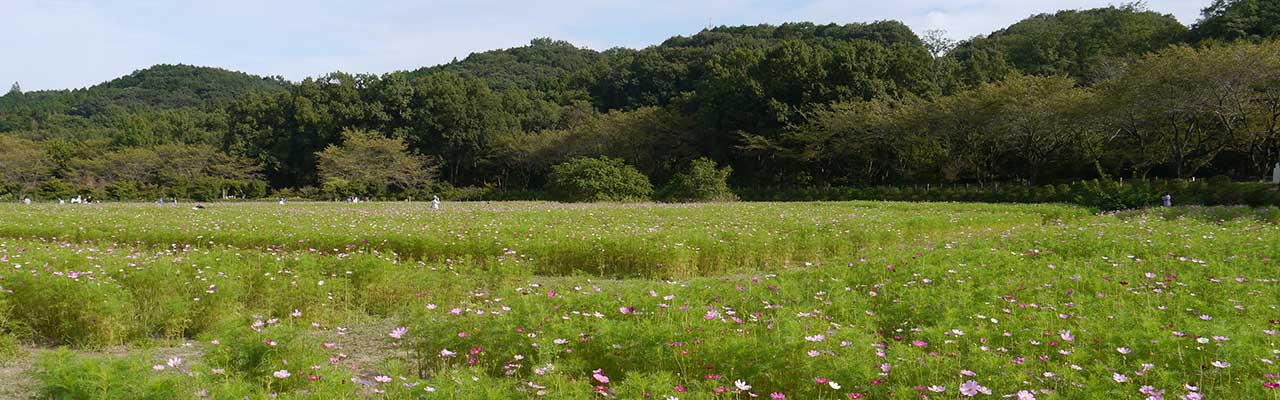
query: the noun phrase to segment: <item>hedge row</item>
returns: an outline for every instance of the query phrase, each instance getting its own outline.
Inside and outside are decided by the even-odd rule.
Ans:
[[[125,181],[118,181],[102,186],[77,185],[53,178],[32,189],[25,189],[19,185],[0,182],[0,201],[19,201],[26,197],[38,201],[53,201],[70,199],[74,197],[91,198],[98,200],[133,201],[153,201],[163,198],[175,198],[200,201],[213,201],[227,197],[241,199],[258,199],[266,197],[269,191],[267,182],[259,180],[239,180],[207,177],[170,182],[164,185],[141,184]]]
[[[1251,182],[1233,182],[1225,178],[1213,178],[1206,180],[1144,180],[1132,181],[1090,180],[1070,184],[1031,186],[1021,185],[953,186],[867,187],[758,188],[738,189],[737,194],[745,201],[833,201],[856,200],[912,201],[947,201],[1001,203],[1073,203],[1104,210],[1119,210],[1159,205],[1161,195],[1168,193],[1175,205],[1217,205],[1280,206],[1280,187],[1274,184]]]
[[[1074,203],[1102,210],[1121,210],[1159,205],[1162,194],[1171,194],[1174,205],[1242,205],[1255,207],[1280,206],[1280,186],[1271,183],[1236,182],[1221,177],[1204,180],[1143,180],[1131,181],[1091,180],[1067,184],[1034,186],[1014,185],[877,186],[872,187],[739,188],[733,191],[744,201],[845,201],[850,200],[1015,203]],[[220,199],[224,193],[235,198],[256,199],[282,197],[318,200],[333,200],[335,194],[316,188],[275,192],[269,197],[265,182],[256,181],[202,180],[164,188],[126,184],[115,184],[102,188],[79,187],[54,181],[28,194],[0,184],[0,201],[19,201],[23,195],[39,200],[67,199],[78,195],[107,200],[154,200],[162,197],[209,201]],[[550,200],[548,193],[540,191],[505,191],[492,188],[462,187],[439,187],[432,191],[447,200],[464,201]],[[432,193],[412,193],[415,200],[428,199]],[[373,200],[403,200],[402,195]]]

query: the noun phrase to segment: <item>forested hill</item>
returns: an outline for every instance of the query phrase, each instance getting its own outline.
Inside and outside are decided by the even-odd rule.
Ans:
[[[601,58],[600,53],[590,49],[577,47],[572,43],[545,38],[533,39],[527,46],[471,54],[464,59],[437,66],[422,68],[404,73],[411,79],[441,72],[451,72],[467,78],[478,78],[484,81],[493,89],[530,89],[559,87],[570,74],[590,66]]]
[[[207,67],[159,65],[86,89],[23,93],[18,86],[0,99],[0,196],[34,193],[47,197],[79,190],[114,196],[239,192],[249,196],[275,190],[399,197],[446,187],[485,187],[507,191],[542,190],[553,166],[574,158],[606,156],[626,161],[658,185],[670,180],[694,160],[703,157],[734,168],[730,179],[738,186],[895,184],[941,182],[1064,182],[1101,176],[1164,177],[1227,175],[1241,179],[1259,178],[1280,155],[1280,54],[1276,41],[1280,7],[1268,0],[1213,0],[1195,26],[1184,26],[1168,14],[1134,5],[1085,10],[1047,11],[992,33],[956,43],[932,32],[915,32],[897,21],[716,27],[640,49],[617,48],[597,51],[550,39],[534,39],[526,46],[475,53],[443,65],[383,74],[335,73],[294,82]],[[323,168],[321,154],[352,156],[389,153],[410,154],[334,163],[388,169],[370,160],[410,160],[421,175],[395,177]],[[175,153],[186,163],[236,167],[174,170]],[[344,149],[357,143],[377,149]]]
[[[979,70],[967,72],[969,77],[979,81],[991,81],[1001,79],[1012,69],[1028,74],[1045,75],[1064,74],[1080,79],[1087,78],[1111,59],[1128,59],[1186,40],[1189,30],[1170,15],[1127,6],[1084,10],[1069,10],[1034,16],[983,37],[978,37],[961,44],[953,54],[958,61]],[[985,66],[974,58],[1001,57],[1004,62]]]
[[[180,108],[187,107],[208,108],[227,104],[252,91],[281,91],[287,89],[289,83],[280,78],[267,78],[218,68],[183,65],[156,65],[86,89],[38,91],[25,93],[21,96],[0,96],[0,109],[6,114],[22,109],[42,114],[53,114],[62,113],[91,117],[102,112],[136,110],[149,107],[162,108]]]
[[[161,119],[177,114],[188,115],[192,126],[209,122],[209,113],[214,113],[251,92],[286,92],[291,84],[281,78],[266,78],[218,68],[177,65],[156,65],[104,83],[83,89],[37,91],[22,93],[17,86],[8,95],[0,96],[0,132],[8,131],[45,138],[54,137],[92,138],[101,136],[119,139],[138,123],[140,118]],[[160,142],[191,139],[176,131],[174,136],[166,135],[153,139]]]

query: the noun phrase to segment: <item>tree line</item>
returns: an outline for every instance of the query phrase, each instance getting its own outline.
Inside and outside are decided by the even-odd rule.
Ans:
[[[661,188],[689,176],[691,165],[731,167],[730,184],[742,188],[973,183],[1052,184],[1104,177],[1177,178],[1224,175],[1239,180],[1263,179],[1280,158],[1280,3],[1262,0],[1214,0],[1193,27],[1138,4],[1037,15],[990,34],[956,43],[936,31],[918,35],[898,21],[824,25],[804,23],[713,28],[642,49],[611,49],[598,52],[551,39],[536,39],[526,46],[480,53],[440,66],[377,75],[336,73],[295,82],[210,68],[179,65],[156,66],[100,85],[79,90],[23,92],[18,84],[0,100],[0,194],[50,197],[85,192],[111,198],[261,196],[274,192],[323,198],[348,194],[399,199],[462,187],[515,193],[555,189],[557,166],[585,158],[622,161]]]

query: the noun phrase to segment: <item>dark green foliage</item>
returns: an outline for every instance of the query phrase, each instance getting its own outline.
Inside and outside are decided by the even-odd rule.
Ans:
[[[1011,203],[1074,203],[1105,211],[1157,206],[1161,195],[1171,194],[1174,205],[1238,205],[1255,207],[1280,206],[1280,187],[1270,184],[1247,182],[1233,182],[1224,177],[1210,180],[1124,180],[1094,179],[1067,184],[1034,186],[1016,185],[923,185],[899,186],[779,188],[738,188],[737,193],[745,200],[754,201],[804,200],[809,201],[884,200],[889,201],[945,201]]]
[[[548,179],[548,191],[556,200],[568,202],[614,202],[643,201],[649,199],[653,192],[653,188],[647,177],[622,160],[605,157],[597,158],[578,158],[553,166]]]
[[[659,197],[666,201],[683,202],[714,202],[737,201],[737,197],[729,187],[727,181],[732,171],[732,167],[717,168],[716,163],[708,158],[700,158],[690,162],[687,169],[675,175],[672,179],[662,190]]]
[[[258,91],[278,92],[287,87],[286,83],[278,79],[256,77],[248,74],[216,68],[181,65],[156,65],[88,89],[92,94],[93,104],[85,103],[76,107],[86,113],[86,108],[99,106],[104,103],[129,109],[139,107],[177,108],[214,106],[228,103],[247,93]]]
[[[149,120],[150,116],[165,111],[181,111],[189,113],[217,113],[215,110],[252,92],[282,92],[289,84],[279,78],[264,78],[217,68],[176,65],[157,65],[96,86],[84,89],[26,92],[18,92],[0,97],[0,131],[27,131],[31,134],[47,135],[46,131],[81,130],[87,127],[106,130],[98,135],[110,135],[110,131],[121,129],[118,120],[137,115]],[[198,120],[209,118],[202,116],[192,116],[187,119]]]
[[[1277,37],[1280,33],[1280,3],[1273,0],[1213,0],[1213,3],[1202,11],[1203,18],[1196,24],[1192,32],[1195,40],[1218,40],[1223,41],[1246,40],[1254,41]]]
[[[580,70],[597,61],[600,57],[599,53],[588,49],[578,47],[570,43],[546,38],[533,39],[527,46],[471,54],[463,60],[433,67],[423,68],[406,73],[409,80],[441,72],[451,72],[466,78],[478,78],[494,89],[544,89],[560,87],[571,73]]]
[[[1137,5],[1084,10],[1071,10],[1033,16],[984,37],[976,38],[959,46],[954,55],[968,71],[967,82],[980,83],[1003,78],[1006,65],[1027,74],[1042,75],[1066,74],[1081,79],[1089,77],[1092,70],[1111,58],[1129,58],[1182,41],[1187,33],[1187,28],[1179,23],[1173,16],[1146,10]]]

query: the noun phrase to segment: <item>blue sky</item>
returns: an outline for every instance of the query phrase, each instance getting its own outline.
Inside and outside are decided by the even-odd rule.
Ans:
[[[19,82],[27,90],[87,87],[161,62],[215,66],[262,75],[281,75],[293,81],[334,71],[381,73],[442,63],[475,52],[522,45],[536,37],[550,37],[601,50],[612,47],[645,47],[674,35],[690,35],[707,26],[802,21],[848,23],[890,19],[901,20],[920,33],[928,29],[944,29],[957,40],[990,32],[1033,14],[1064,9],[1097,7],[1121,3],[1113,0],[599,0],[496,1],[492,0],[277,0],[0,0],[0,83]],[[1209,0],[1147,0],[1150,9],[1174,15],[1185,24],[1193,23]]]

